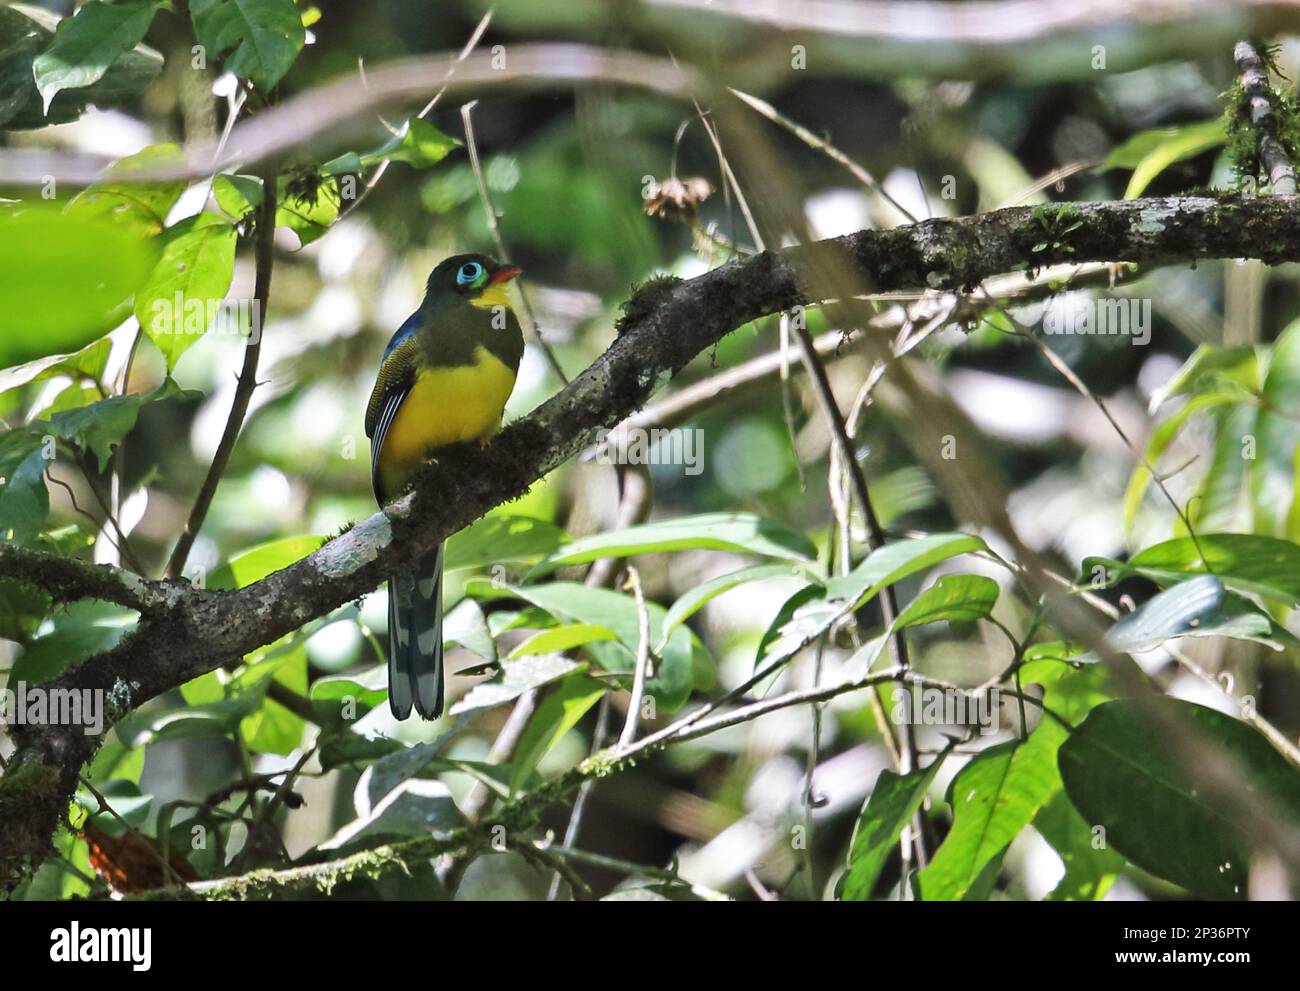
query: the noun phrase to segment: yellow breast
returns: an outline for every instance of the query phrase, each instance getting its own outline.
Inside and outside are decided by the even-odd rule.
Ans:
[[[514,386],[515,373],[480,344],[474,352],[475,361],[473,365],[442,368],[428,368],[421,371],[388,430],[379,459],[386,491],[394,492],[404,484],[411,471],[434,450],[453,443],[488,438],[499,430],[504,408]]]

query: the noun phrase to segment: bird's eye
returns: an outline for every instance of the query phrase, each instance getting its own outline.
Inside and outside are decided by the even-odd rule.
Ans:
[[[458,285],[462,286],[474,283],[482,274],[484,270],[482,264],[475,262],[470,262],[463,265],[458,271],[456,280]]]

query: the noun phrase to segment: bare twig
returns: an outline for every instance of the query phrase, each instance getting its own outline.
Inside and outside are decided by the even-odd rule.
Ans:
[[[474,51],[490,23],[494,12],[490,9],[480,20],[470,37],[457,56],[447,66],[442,86],[415,116],[420,119],[426,118],[435,108],[448,87],[448,82],[454,74],[458,66]],[[381,162],[360,193],[340,214],[340,220],[358,207],[378,184],[391,164],[391,160],[386,159]],[[359,62],[359,68],[363,84],[366,84],[363,67]]]
[[[489,230],[493,238],[498,258],[505,261],[508,257],[500,227],[500,216],[492,200],[479,157],[472,121],[472,112],[478,101],[474,100],[462,106],[461,113],[468,154]],[[539,346],[556,376],[566,385],[569,381],[552,349],[542,336],[533,310],[527,294],[517,280],[518,290],[523,304],[522,313],[527,333]]]
[[[625,724],[618,740],[618,747],[623,748],[630,747],[636,737],[651,654],[649,615],[637,568],[629,564],[627,568],[628,580],[634,594],[638,617],[638,643],[633,681]]]
[[[241,430],[256,386],[257,372],[268,306],[273,260],[275,221],[278,199],[275,171],[268,171],[262,175],[262,199],[257,212],[255,226],[255,263],[254,314],[260,325],[251,329],[253,338],[246,343],[244,359],[228,419],[211,464],[183,530],[166,566],[166,574],[170,577],[181,576],[194,541],[202,527]]]

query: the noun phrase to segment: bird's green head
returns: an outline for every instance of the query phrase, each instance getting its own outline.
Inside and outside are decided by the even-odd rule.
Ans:
[[[430,274],[427,284],[427,299],[441,301],[462,300],[480,308],[491,308],[497,306],[510,307],[506,289],[508,283],[522,272],[517,266],[498,262],[489,256],[479,254],[464,254],[450,257],[439,264]]]

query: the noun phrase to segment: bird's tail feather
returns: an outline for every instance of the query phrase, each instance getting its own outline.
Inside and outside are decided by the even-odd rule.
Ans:
[[[441,715],[444,703],[442,612],[442,575],[443,547],[441,543],[435,550],[417,560],[411,572],[393,577],[389,583],[389,650],[388,673],[390,707],[396,719],[406,719],[413,707],[424,719],[436,719]]]

